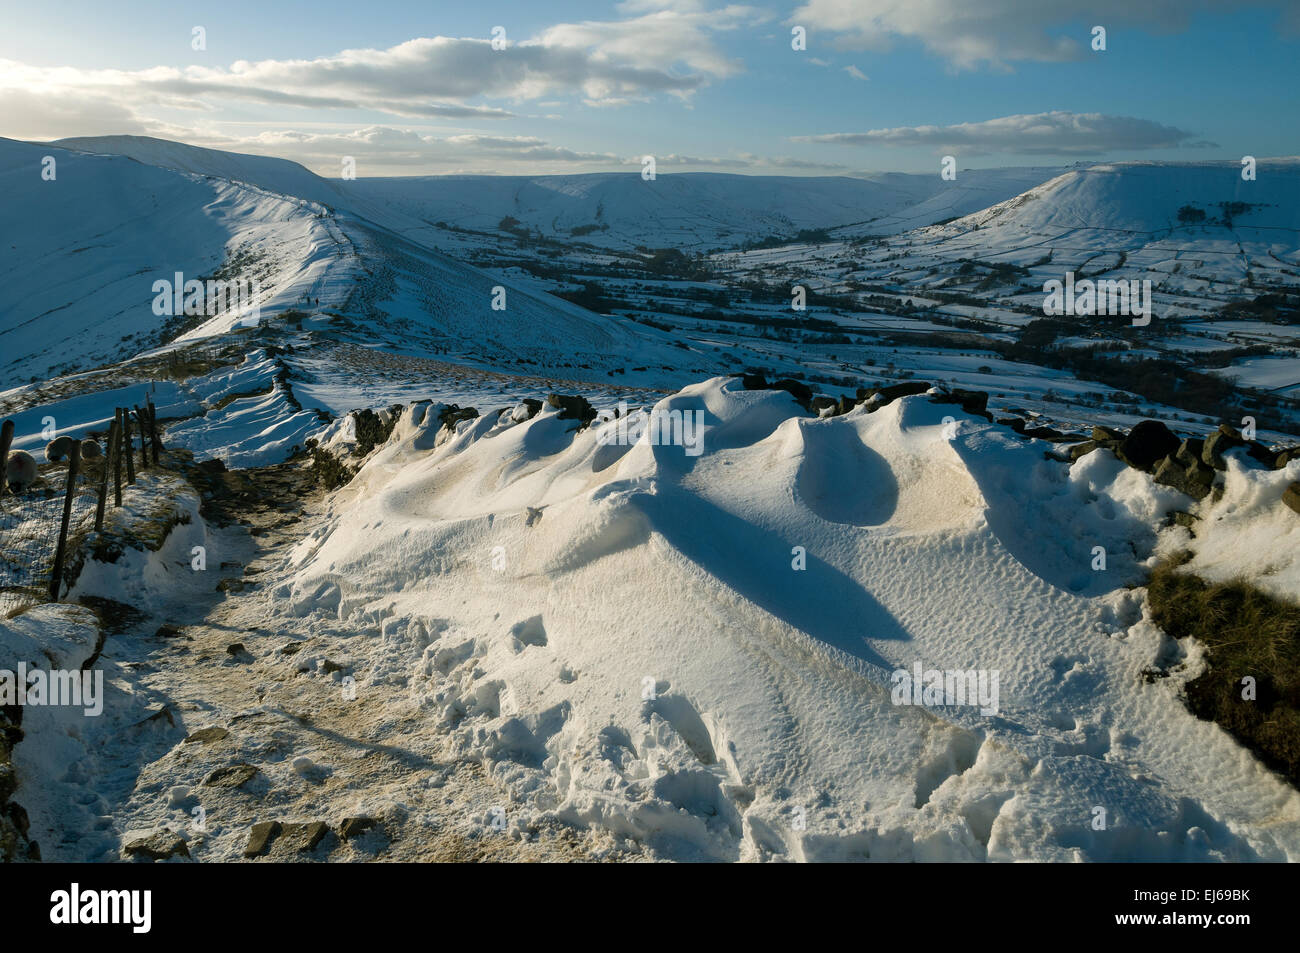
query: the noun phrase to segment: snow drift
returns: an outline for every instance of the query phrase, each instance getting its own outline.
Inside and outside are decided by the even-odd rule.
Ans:
[[[404,685],[430,726],[510,790],[512,827],[548,816],[636,840],[656,857],[680,859],[1067,860],[1294,860],[1300,857],[1300,796],[1216,726],[1188,714],[1175,691],[1198,670],[1194,647],[1172,677],[1149,684],[1142,670],[1172,650],[1145,612],[1141,591],[1124,588],[1149,555],[1164,508],[1187,500],[1097,451],[1073,465],[1043,459],[1042,447],[924,396],[828,419],[808,418],[784,391],[743,391],[736,379],[714,379],[662,400],[654,411],[699,411],[706,423],[705,453],[691,458],[679,446],[611,443],[608,420],[584,429],[554,411],[490,414],[440,430],[437,405],[419,404],[404,412],[389,442],[333,500],[331,518],[296,548],[292,581],[271,594],[300,616],[343,621],[364,636],[350,643],[358,684]],[[970,705],[900,705],[895,671],[980,672],[997,678],[996,715]],[[1096,545],[1112,554],[1106,572],[1091,569]]]

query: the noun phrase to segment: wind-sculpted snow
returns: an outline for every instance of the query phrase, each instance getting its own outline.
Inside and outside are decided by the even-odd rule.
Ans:
[[[1300,797],[1215,725],[1189,715],[1175,693],[1196,664],[1151,684],[1140,675],[1169,645],[1145,616],[1143,596],[1122,586],[1153,546],[1162,498],[1145,475],[1113,467],[1100,450],[1074,465],[1043,460],[1042,447],[922,395],[828,419],[811,418],[781,391],[744,391],[736,379],[713,379],[660,401],[655,411],[698,412],[706,425],[702,455],[646,439],[626,447],[611,440],[617,420],[580,427],[547,406],[535,417],[496,412],[440,430],[437,404],[406,409],[390,440],[331,501],[331,516],[295,550],[293,581],[274,595],[295,614],[354,624],[374,633],[355,668],[358,687],[399,679],[435,731],[511,791],[511,826],[551,817],[639,841],[654,857],[687,859],[1062,860],[1300,860]],[[998,692],[978,706],[900,704],[892,673],[921,667],[995,674]],[[1106,548],[1114,570],[1093,574],[1093,546]]]

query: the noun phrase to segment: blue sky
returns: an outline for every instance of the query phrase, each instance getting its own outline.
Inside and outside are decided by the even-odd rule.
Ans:
[[[88,2],[4,3],[0,8],[0,135],[28,139],[130,133],[292,158],[326,175],[337,175],[342,155],[355,156],[359,175],[461,172],[540,173],[631,169],[643,154],[655,155],[662,171],[703,170],[774,174],[849,174],[876,171],[928,171],[951,153],[962,167],[1060,164],[1077,161],[1295,155],[1300,101],[1300,12],[1281,0],[793,0],[780,4],[727,4],[690,0],[438,3]],[[1090,50],[1092,26],[1107,27],[1105,52]],[[493,26],[504,26],[508,47],[494,51],[489,43]],[[791,28],[807,30],[807,50],[791,50]],[[206,49],[191,48],[195,26],[204,27]]]

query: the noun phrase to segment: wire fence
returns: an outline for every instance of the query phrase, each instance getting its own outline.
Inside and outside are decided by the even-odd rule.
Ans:
[[[0,617],[8,616],[22,607],[44,601],[57,601],[66,584],[64,577],[69,555],[69,540],[76,541],[102,530],[107,509],[121,506],[123,485],[135,484],[137,458],[141,468],[158,465],[161,446],[157,431],[156,411],[150,401],[144,407],[118,408],[107,434],[80,440],[67,438],[63,445],[50,444],[45,465],[38,468],[32,456],[21,450],[11,451],[15,426],[7,419],[0,428]]]

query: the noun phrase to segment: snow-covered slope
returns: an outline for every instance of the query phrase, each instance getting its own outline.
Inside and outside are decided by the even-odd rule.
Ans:
[[[238,276],[259,282],[263,315],[291,306],[304,294],[322,297],[322,305],[350,288],[353,262],[319,205],[223,180],[165,170],[116,155],[94,155],[0,138],[0,228],[6,252],[0,262],[0,339],[6,375],[14,383],[128,356],[156,343],[168,319],[154,314],[155,280],[208,279],[236,261]],[[228,330],[241,322],[244,313],[233,310],[207,323],[208,333]],[[41,178],[46,156],[55,159],[53,180]]]
[[[493,363],[525,362],[538,370],[564,368],[581,378],[584,364],[603,378],[610,363],[664,365],[680,359],[662,333],[598,316],[568,302],[458,262],[399,233],[412,224],[388,208],[368,209],[373,218],[270,189],[296,190],[340,201],[332,186],[291,162],[221,153],[149,139],[110,137],[76,141],[81,149],[123,150],[133,157],[0,139],[0,227],[8,245],[0,271],[6,292],[0,300],[0,338],[13,384],[128,356],[160,344],[169,319],[153,314],[154,281],[211,277],[219,271],[260,283],[262,318],[289,309],[335,312],[346,317],[322,319],[325,325],[363,341]],[[220,334],[250,323],[245,312],[233,311],[170,330],[166,339],[190,340]],[[41,180],[42,158],[50,154],[57,161],[54,181]]]
[[[1115,269],[1115,277],[1149,277],[1170,291],[1190,293],[1213,292],[1240,285],[1253,273],[1279,272],[1294,284],[1300,259],[1300,158],[1259,160],[1256,180],[1243,180],[1241,164],[1229,162],[1104,164],[1069,172],[1011,199],[924,233],[926,242],[941,242],[943,254],[975,254],[982,259],[1031,265],[1051,251],[1054,272],[1084,267],[1093,275]],[[1185,207],[1200,220],[1179,219]]]
[[[786,177],[699,173],[661,174],[649,182],[638,172],[536,177],[472,176],[360,179],[348,184],[348,192],[403,211],[414,219],[492,231],[507,216],[546,237],[579,240],[608,247],[680,247],[694,249],[739,245],[771,236],[789,237],[804,229],[825,229],[858,224],[863,232],[882,233],[901,230],[905,221],[921,226],[986,207],[1052,177],[1058,169],[964,171],[959,186],[932,175],[889,173],[863,177]]]
[[[55,141],[51,144],[66,149],[93,154],[126,156],[147,165],[250,184],[268,191],[330,205],[338,204],[343,196],[336,184],[311,172],[296,162],[284,159],[208,149],[174,141],[138,136],[120,135],[70,138]]]

